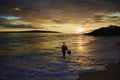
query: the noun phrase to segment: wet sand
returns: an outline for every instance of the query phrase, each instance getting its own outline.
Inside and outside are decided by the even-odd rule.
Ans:
[[[90,72],[78,75],[80,76],[79,79],[76,80],[120,80],[120,63],[117,64],[109,64],[105,67],[108,69],[104,71],[94,72]]]

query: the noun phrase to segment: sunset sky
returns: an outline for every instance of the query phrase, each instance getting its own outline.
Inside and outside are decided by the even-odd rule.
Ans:
[[[94,29],[111,25],[120,25],[120,0],[0,0],[0,31],[16,31],[36,29],[43,30],[57,31],[67,33],[71,33],[86,32]]]

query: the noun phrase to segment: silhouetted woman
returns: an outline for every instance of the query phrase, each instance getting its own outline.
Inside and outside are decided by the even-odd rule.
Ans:
[[[62,49],[63,59],[67,58],[66,57],[66,52],[68,49],[65,43],[66,42],[63,42]]]

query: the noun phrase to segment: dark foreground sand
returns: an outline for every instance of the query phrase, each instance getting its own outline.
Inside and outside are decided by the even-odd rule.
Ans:
[[[91,72],[88,73],[80,74],[79,77],[80,75],[79,79],[76,80],[120,80],[120,63],[117,64],[109,64],[106,66],[107,70],[98,72],[93,72],[89,73]]]

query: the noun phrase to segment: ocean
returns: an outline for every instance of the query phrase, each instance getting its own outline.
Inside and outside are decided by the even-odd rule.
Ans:
[[[81,73],[96,71],[105,70],[105,65],[109,63],[116,63],[120,58],[120,45],[116,45],[116,43],[120,41],[120,37],[118,36],[99,37],[82,35],[80,34],[73,34],[53,33],[0,33],[0,79],[3,80],[75,80],[80,76],[77,76]],[[62,42],[65,42],[67,46],[71,51],[72,53],[70,56],[66,54],[66,60],[63,60],[61,50]]]

